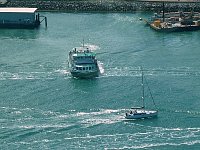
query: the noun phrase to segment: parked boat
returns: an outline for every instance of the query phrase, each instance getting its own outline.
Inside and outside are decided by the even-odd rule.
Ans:
[[[193,31],[200,30],[200,20],[196,21],[190,20],[192,21],[187,21],[187,24],[186,21],[183,20],[176,23],[168,22],[162,22],[159,20],[158,20],[154,21],[154,22],[150,24],[150,27],[155,30],[161,32],[174,32],[189,31]]]
[[[193,31],[200,30],[200,13],[191,11],[192,12],[181,12],[183,11],[177,12],[170,12],[166,13],[165,10],[165,5],[163,1],[163,9],[161,13],[155,13],[154,16],[151,17],[150,21],[147,21],[147,24],[153,29],[160,32],[174,32],[189,31]]]
[[[200,13],[198,12],[185,12],[181,11],[175,12],[166,12],[162,11],[161,13],[154,13],[154,15],[150,18],[149,22],[153,22],[157,20],[159,20],[165,22],[174,22],[172,23],[180,22],[180,18],[191,19],[194,21],[200,20]]]
[[[149,110],[145,109],[145,105],[144,100],[145,100],[144,95],[145,97],[144,86],[144,76],[142,71],[142,74],[142,98],[141,96],[142,103],[142,107],[135,107],[131,108],[130,112],[126,113],[125,118],[128,119],[136,119],[149,118],[156,117],[158,115],[158,111],[156,110]],[[154,101],[151,93],[151,97],[154,103]],[[150,90],[148,86],[149,92]]]
[[[69,53],[69,62],[68,62],[71,75],[74,77],[79,78],[91,78],[99,76],[100,70],[99,72],[99,67],[98,62],[96,58],[96,54],[88,46],[84,46],[84,43],[82,47],[77,47],[72,49]]]

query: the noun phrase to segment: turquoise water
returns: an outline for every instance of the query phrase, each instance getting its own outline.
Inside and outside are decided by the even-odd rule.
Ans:
[[[200,42],[200,31],[194,32],[170,33],[158,33],[152,30],[143,23],[139,18],[148,18],[151,14],[141,13],[66,13],[40,13],[48,17],[48,27],[46,30],[44,24],[37,30],[12,30],[0,29],[0,36],[0,117],[0,149],[144,149],[200,149],[200,69],[199,52]],[[86,80],[74,79],[70,76],[67,65],[67,54],[72,48],[80,45],[84,37],[86,45],[87,44],[96,49],[97,57],[102,64],[102,75],[96,79],[90,80]],[[141,87],[141,77],[140,66],[143,67],[145,76],[159,110],[159,114],[156,119],[128,121],[124,119],[124,114],[130,107],[140,105]],[[150,108],[154,109],[152,104],[147,93],[146,105]]]

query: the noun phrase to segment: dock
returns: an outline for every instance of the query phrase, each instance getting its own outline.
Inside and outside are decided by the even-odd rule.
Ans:
[[[9,8],[5,7],[1,7],[0,10],[0,28],[14,28],[31,29],[38,28],[40,24],[43,20],[47,21],[46,17],[42,16],[41,17],[39,13],[37,14],[36,15],[37,8],[21,8],[15,7],[17,8],[11,7]],[[44,18],[41,22],[40,19],[42,17]],[[46,25],[48,24],[46,23],[45,23]]]

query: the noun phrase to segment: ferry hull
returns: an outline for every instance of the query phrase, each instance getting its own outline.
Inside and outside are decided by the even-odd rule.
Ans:
[[[77,47],[73,49],[73,50],[69,52],[69,59],[68,64],[71,75],[76,78],[94,78],[99,76],[100,72],[98,62],[96,58],[96,54],[88,47],[86,46],[82,46],[84,47]]]
[[[178,27],[164,28],[160,28],[155,26],[151,24],[150,23],[150,27],[155,30],[159,32],[176,32],[191,31],[195,31],[200,30],[200,26],[188,26]]]
[[[75,72],[71,71],[71,75],[76,78],[94,78],[99,76],[99,71],[91,72]]]

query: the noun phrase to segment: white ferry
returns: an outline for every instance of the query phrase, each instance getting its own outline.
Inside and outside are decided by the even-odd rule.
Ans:
[[[82,47],[77,47],[72,49],[69,53],[69,62],[68,62],[71,75],[74,77],[79,78],[91,78],[99,76],[100,71],[99,70],[98,62],[96,58],[96,54],[88,47],[83,45]]]

